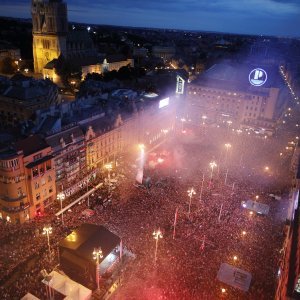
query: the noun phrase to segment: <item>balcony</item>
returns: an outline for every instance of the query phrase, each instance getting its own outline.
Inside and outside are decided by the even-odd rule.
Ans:
[[[27,197],[26,194],[22,193],[24,194],[16,198],[13,198],[5,196],[4,195],[0,196],[0,200],[2,200],[6,202],[10,202],[10,203],[12,202],[23,201],[21,200]]]
[[[28,203],[24,203],[24,204],[17,207],[4,207],[3,205],[2,210],[8,213],[18,213],[24,211],[29,208],[30,204]]]

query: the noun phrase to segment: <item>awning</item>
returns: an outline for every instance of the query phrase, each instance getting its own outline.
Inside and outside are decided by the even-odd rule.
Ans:
[[[66,296],[63,300],[87,300],[91,298],[92,292],[91,290],[63,275],[55,271],[52,271],[49,275],[50,280],[48,281],[44,279],[42,282],[47,285],[49,286],[56,291]]]
[[[40,298],[38,298],[30,293],[28,293],[19,300],[40,300]]]

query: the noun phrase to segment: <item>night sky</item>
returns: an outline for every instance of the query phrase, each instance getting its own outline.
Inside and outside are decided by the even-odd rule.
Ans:
[[[145,27],[168,28],[198,30],[248,34],[262,34],[280,36],[292,36],[300,37],[300,0],[147,0],[96,0],[92,1],[84,0],[67,0],[69,12],[69,21],[100,24]],[[21,17],[30,18],[30,0],[0,0],[0,15],[4,16]]]

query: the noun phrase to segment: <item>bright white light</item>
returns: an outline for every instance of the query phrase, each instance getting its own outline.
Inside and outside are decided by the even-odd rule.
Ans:
[[[169,105],[169,97],[164,99],[163,99],[159,101],[159,108],[161,108],[165,107]]]

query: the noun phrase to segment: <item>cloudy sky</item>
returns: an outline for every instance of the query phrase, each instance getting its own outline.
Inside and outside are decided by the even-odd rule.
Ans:
[[[248,34],[261,34],[300,37],[300,0],[93,0],[67,0],[69,12],[69,21],[100,24],[164,28],[169,28],[199,30]],[[31,0],[0,0],[0,15],[18,17],[30,17],[30,8]]]

